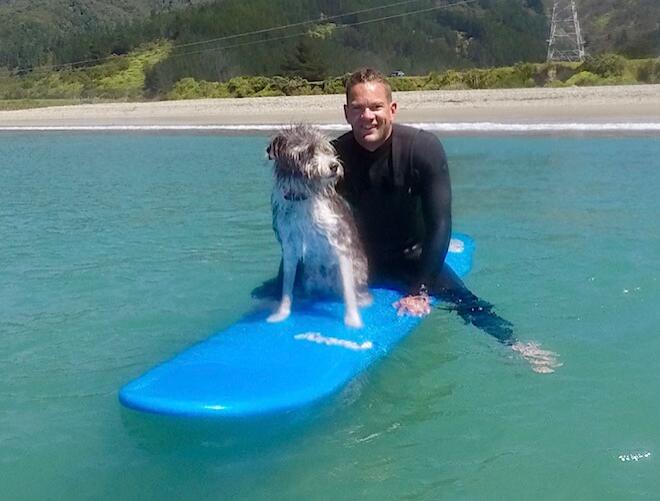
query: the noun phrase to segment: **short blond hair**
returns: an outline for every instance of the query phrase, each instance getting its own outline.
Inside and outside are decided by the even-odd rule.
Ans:
[[[392,92],[391,87],[385,76],[377,70],[369,67],[364,67],[353,72],[348,78],[345,85],[347,104],[350,99],[350,92],[355,85],[372,82],[376,82],[381,84],[385,87],[387,96],[388,102],[392,102]]]

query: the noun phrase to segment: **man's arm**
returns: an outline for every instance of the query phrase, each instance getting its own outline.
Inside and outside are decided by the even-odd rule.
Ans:
[[[400,315],[426,316],[430,311],[429,289],[434,286],[435,278],[442,268],[451,237],[451,188],[446,156],[439,140],[432,135],[421,131],[415,139],[413,147],[413,166],[417,179],[417,189],[421,197],[422,213],[425,231],[419,269],[408,295],[394,304]]]
[[[425,231],[419,273],[413,287],[413,291],[418,291],[424,287],[432,287],[434,278],[441,271],[451,238],[452,221],[451,216],[451,202],[452,198],[449,172],[445,153],[439,140],[429,133],[421,133],[417,136],[413,151],[414,159],[413,167],[419,174],[419,187]]]

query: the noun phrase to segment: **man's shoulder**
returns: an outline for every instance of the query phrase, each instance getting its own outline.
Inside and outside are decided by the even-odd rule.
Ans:
[[[398,125],[395,130],[394,135],[395,142],[393,146],[398,162],[409,163],[414,170],[426,172],[434,172],[438,170],[446,169],[446,155],[443,147],[438,137],[432,133],[420,128],[402,125]]]
[[[437,136],[430,132],[420,128],[404,125],[395,124],[394,133],[394,138],[397,144],[396,149],[404,154],[405,151],[409,151],[415,158],[420,155],[424,156],[431,152],[440,153],[443,157],[444,153],[440,140]]]
[[[438,141],[438,138],[433,134],[421,128],[405,125],[393,123],[395,137],[398,137],[405,140],[415,140],[415,141],[420,139],[425,140],[431,140]]]

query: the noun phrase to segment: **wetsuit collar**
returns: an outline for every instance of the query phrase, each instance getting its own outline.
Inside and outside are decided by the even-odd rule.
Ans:
[[[393,132],[386,141],[374,151],[370,151],[363,147],[354,139],[354,141],[356,146],[363,156],[363,157],[372,161],[376,160],[382,157],[388,153],[393,142]]]

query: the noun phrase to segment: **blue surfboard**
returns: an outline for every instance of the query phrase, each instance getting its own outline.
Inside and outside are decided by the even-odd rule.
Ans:
[[[246,315],[231,326],[152,369],[123,387],[118,395],[121,403],[129,408],[159,414],[196,417],[237,418],[283,412],[307,406],[337,392],[375,361],[390,352],[395,345],[421,322],[420,318],[398,315],[392,304],[402,297],[400,293],[391,289],[372,288],[373,305],[360,309],[365,328],[353,329],[343,325],[344,306],[341,301],[295,301],[291,316],[283,322],[274,324],[265,321],[271,311],[260,311]],[[470,272],[475,243],[465,234],[453,234],[446,262],[460,277]]]

